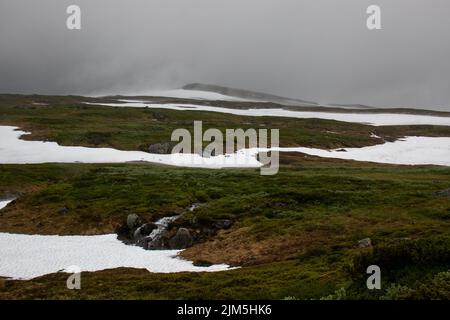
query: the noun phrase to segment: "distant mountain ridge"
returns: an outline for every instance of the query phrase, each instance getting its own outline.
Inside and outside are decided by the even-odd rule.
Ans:
[[[186,85],[181,89],[188,90],[194,90],[211,92],[218,93],[224,95],[236,97],[244,99],[254,100],[258,100],[266,102],[270,102],[287,105],[302,106],[317,106],[318,104],[314,102],[303,100],[278,96],[275,95],[258,92],[240,89],[231,88],[222,86],[196,83]]]

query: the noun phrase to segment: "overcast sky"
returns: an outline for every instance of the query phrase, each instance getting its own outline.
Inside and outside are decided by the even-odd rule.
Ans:
[[[159,89],[179,87],[192,82],[210,83],[252,90],[325,103],[358,103],[380,106],[424,107],[450,111],[450,0],[179,0],[38,0],[0,0],[0,93],[91,94],[138,93]],[[71,4],[80,5],[82,12],[82,31],[69,31],[66,27],[66,7]],[[366,9],[372,3],[382,7],[382,30],[370,31],[366,28]]]

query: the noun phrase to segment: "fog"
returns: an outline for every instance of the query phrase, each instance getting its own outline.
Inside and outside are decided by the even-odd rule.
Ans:
[[[450,2],[446,0],[159,0],[70,0],[1,0],[0,5],[0,93],[79,94],[88,95],[145,93],[155,89],[175,88],[194,82],[213,84],[258,91],[323,103],[357,103],[377,106],[418,107],[450,111]],[[377,3],[382,9],[382,30],[368,30],[366,26],[366,7]],[[66,25],[66,7],[74,3],[81,7],[81,30],[67,30]]]

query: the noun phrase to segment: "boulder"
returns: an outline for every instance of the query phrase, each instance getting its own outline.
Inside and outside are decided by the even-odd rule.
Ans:
[[[163,233],[158,236],[154,239],[149,239],[149,241],[147,243],[146,249],[151,250],[160,250],[167,249],[168,247],[168,233],[167,231],[163,231]]]
[[[157,226],[153,223],[146,223],[136,229],[133,234],[133,239],[136,240],[140,240],[145,237],[149,236],[153,230],[157,228]]]
[[[145,249],[147,249],[149,244],[151,240],[147,237],[143,237],[140,239],[135,241],[135,245],[139,246]]]
[[[184,249],[192,245],[193,241],[193,239],[188,229],[184,228],[179,228],[175,236],[170,239],[169,241],[169,245],[171,249]]]
[[[136,229],[133,234],[133,239],[137,241],[138,241],[143,238],[143,235],[141,233],[141,227],[140,227]]]
[[[358,247],[361,248],[367,248],[372,246],[372,243],[370,238],[365,238],[358,241]]]
[[[134,214],[129,214],[127,217],[127,225],[129,229],[133,229],[139,226],[140,222],[140,219],[138,215]]]
[[[153,223],[148,223],[144,224],[139,228],[140,232],[143,236],[147,236],[151,234],[151,232],[155,229],[157,229],[157,225]]]
[[[148,148],[148,152],[154,154],[170,154],[172,150],[173,146],[172,143],[168,142],[162,142],[164,143],[159,143],[150,145]]]

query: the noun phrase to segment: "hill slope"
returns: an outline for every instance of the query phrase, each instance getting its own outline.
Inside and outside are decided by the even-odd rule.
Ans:
[[[194,83],[186,85],[181,89],[188,90],[195,90],[213,92],[229,96],[237,97],[245,99],[254,100],[258,100],[288,105],[306,106],[319,105],[314,102],[291,98],[289,98],[268,94],[259,92],[244,90],[215,85]]]

